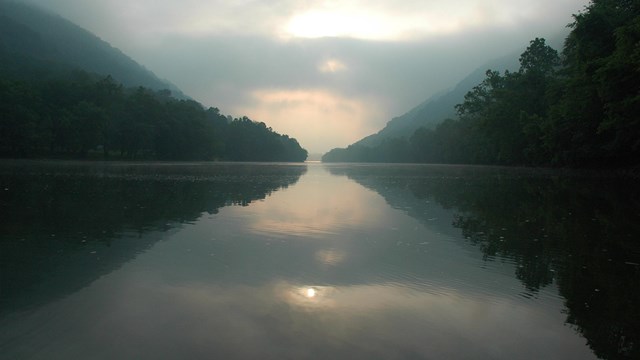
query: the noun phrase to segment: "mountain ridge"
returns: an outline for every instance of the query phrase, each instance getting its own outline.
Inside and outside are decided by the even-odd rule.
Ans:
[[[0,50],[1,62],[0,71],[4,76],[26,78],[36,75],[41,76],[43,72],[68,71],[78,69],[102,75],[109,75],[127,87],[143,86],[155,90],[169,89],[175,98],[189,99],[177,86],[166,80],[160,78],[151,71],[100,37],[64,18],[50,11],[31,4],[0,0]]]
[[[17,158],[37,158],[208,161],[267,161],[300,162],[306,159],[307,153],[294,138],[275,132],[263,122],[254,121],[246,117],[234,118],[221,114],[218,108],[207,107],[183,94],[175,85],[160,79],[150,71],[104,40],[56,14],[25,4],[12,1],[0,0],[0,116],[0,157]]]
[[[418,129],[422,127],[432,129],[445,120],[456,116],[455,105],[462,103],[467,92],[483,81],[489,69],[504,72],[505,70],[514,71],[519,68],[519,57],[525,47],[522,48],[487,62],[470,73],[452,87],[434,94],[402,115],[393,118],[378,132],[367,136],[351,145],[356,146],[374,147],[379,145],[386,140],[397,138],[408,138]],[[549,43],[557,48],[561,47],[568,32],[565,30],[551,36]]]
[[[409,138],[419,127],[433,128],[444,120],[455,116],[455,105],[462,102],[466,93],[483,80],[487,69],[494,69],[502,71],[507,70],[514,70],[517,66],[517,58],[515,52],[491,61],[473,71],[459,82],[452,88],[440,92],[428,98],[424,101],[404,114],[390,120],[383,129],[354,143],[353,146],[376,146],[388,139],[403,137]]]

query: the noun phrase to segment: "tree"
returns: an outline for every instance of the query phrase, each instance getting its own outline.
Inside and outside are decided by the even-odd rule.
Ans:
[[[637,115],[640,111],[640,4],[636,1],[593,0],[585,11],[574,16],[574,22],[570,25],[572,30],[565,43],[563,81],[558,92],[558,101],[552,105],[547,143],[556,155],[558,163],[577,165],[604,165],[637,163],[640,153],[640,123]]]
[[[70,113],[71,122],[70,124],[72,135],[72,141],[70,145],[73,145],[73,149],[69,149],[77,153],[80,158],[86,157],[89,150],[95,149],[99,145],[103,143],[104,130],[107,120],[107,116],[104,110],[92,103],[82,101],[73,107]]]
[[[560,59],[557,51],[547,45],[544,38],[536,38],[531,41],[525,52],[520,57],[520,68],[519,72],[530,76],[543,77],[552,76],[556,67],[560,65]]]

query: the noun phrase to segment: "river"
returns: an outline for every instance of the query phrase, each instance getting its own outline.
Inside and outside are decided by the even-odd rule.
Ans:
[[[0,172],[0,359],[611,359],[640,358],[640,188],[635,180],[600,173],[512,168],[426,165],[158,163],[102,163],[47,161],[1,161]]]

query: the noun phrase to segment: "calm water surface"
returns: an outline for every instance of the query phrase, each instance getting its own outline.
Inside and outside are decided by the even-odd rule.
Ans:
[[[0,163],[0,359],[612,359],[640,359],[640,192],[637,183],[603,175],[533,170],[475,167],[419,166],[240,164],[92,164],[57,162],[4,162]]]

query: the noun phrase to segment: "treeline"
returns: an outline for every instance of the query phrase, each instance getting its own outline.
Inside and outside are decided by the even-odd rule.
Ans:
[[[200,104],[192,100],[180,100],[173,98],[169,90],[155,91],[143,87],[126,88],[108,76],[103,78],[81,71],[75,71],[69,76],[52,78],[46,81],[0,80],[0,157],[106,158],[111,159],[189,160],[267,161],[304,161],[308,154],[295,139],[277,133],[263,123],[253,121],[246,117],[235,119],[222,115],[217,108],[206,109]]]
[[[351,146],[345,149],[334,149],[323,156],[323,161],[404,162],[564,166],[621,166],[638,165],[640,158],[640,2],[632,0],[592,0],[585,11],[575,16],[561,54],[547,45],[544,39],[536,38],[521,56],[519,71],[501,73],[489,70],[484,81],[468,92],[463,103],[456,106],[458,118],[446,120],[434,129],[419,129],[409,138],[390,139],[375,147]]]

